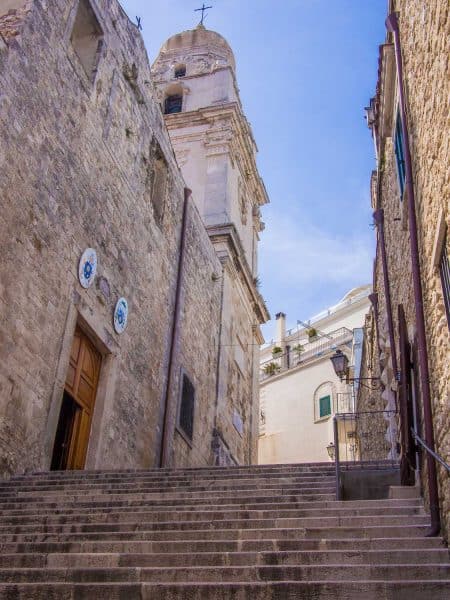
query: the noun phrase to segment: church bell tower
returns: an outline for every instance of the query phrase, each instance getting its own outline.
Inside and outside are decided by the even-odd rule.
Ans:
[[[265,188],[256,166],[256,146],[250,126],[243,112],[236,80],[236,67],[233,52],[224,37],[200,24],[196,28],[172,36],[162,47],[152,69],[154,84],[179,166],[222,265],[221,279],[223,302],[219,356],[219,373],[215,438],[212,442],[215,464],[242,464],[256,461],[256,447],[258,431],[258,392],[259,344],[263,341],[259,326],[270,318],[258,288],[257,246],[262,228],[260,208],[269,201]]]

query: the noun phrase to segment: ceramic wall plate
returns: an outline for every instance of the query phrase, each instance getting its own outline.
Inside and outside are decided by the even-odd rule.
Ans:
[[[80,260],[79,265],[78,273],[81,286],[86,289],[90,287],[94,281],[97,269],[97,255],[95,250],[91,248],[87,248],[83,253]]]
[[[116,332],[120,334],[125,330],[127,324],[128,314],[128,304],[126,299],[122,297],[117,301],[114,312],[114,327]]]

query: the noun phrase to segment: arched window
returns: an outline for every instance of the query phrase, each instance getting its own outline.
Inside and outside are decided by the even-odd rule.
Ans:
[[[94,81],[100,56],[103,40],[103,32],[92,7],[89,0],[80,0],[77,11],[71,37],[71,42],[74,50],[87,76],[92,83]]]
[[[314,394],[314,421],[317,422],[330,418],[333,413],[333,406],[335,395],[335,385],[331,382],[323,382],[316,390]]]
[[[174,70],[174,77],[177,78],[181,78],[185,76],[186,74],[186,65],[182,64],[180,64],[176,66]]]

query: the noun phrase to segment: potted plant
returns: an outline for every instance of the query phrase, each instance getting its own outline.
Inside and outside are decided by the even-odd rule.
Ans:
[[[308,331],[307,332],[309,341],[313,341],[314,340],[318,337],[318,333],[316,329],[312,327],[313,328],[308,329]]]
[[[304,346],[301,344],[299,343],[292,348],[292,349],[296,354],[298,359],[300,360],[301,355],[304,350]]]
[[[283,352],[282,348],[278,346],[274,346],[274,347],[272,350],[272,355],[274,358],[282,354]]]
[[[271,376],[275,374],[280,370],[280,366],[277,363],[271,362],[264,365],[263,370],[266,375]]]

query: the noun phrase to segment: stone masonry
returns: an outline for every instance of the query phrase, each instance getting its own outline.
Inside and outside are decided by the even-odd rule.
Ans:
[[[407,106],[407,127],[409,131],[417,218],[422,282],[436,451],[446,462],[450,464],[450,337],[438,264],[445,244],[449,253],[450,247],[449,221],[450,139],[448,126],[450,10],[446,0],[434,0],[425,3],[417,0],[398,0],[390,2],[389,13],[397,11],[403,60],[404,84]],[[417,408],[419,431],[423,436],[423,412],[417,363],[416,331],[407,207],[406,197],[400,197],[394,145],[394,136],[398,107],[398,90],[392,34],[388,33],[386,41],[380,48],[377,94],[370,105],[374,111],[371,126],[377,148],[378,164],[372,180],[372,207],[384,209],[384,226],[397,358],[400,357],[398,311],[399,304],[404,308],[409,342],[413,349],[413,364],[417,385]],[[378,295],[377,308],[372,314],[376,321],[365,341],[365,376],[380,371],[385,390],[377,408],[390,408],[398,386],[392,366],[392,350],[388,336],[386,298],[381,260],[379,235],[374,274],[374,290]],[[450,530],[450,489],[448,475],[443,467],[438,465],[439,490],[443,528],[447,537]],[[423,491],[427,498],[425,457],[422,457],[421,479]],[[367,398],[360,397],[360,409],[367,409]]]
[[[0,268],[0,469],[5,475],[49,468],[75,326],[80,326],[102,354],[102,365],[85,468],[146,468],[157,466],[165,415],[168,446],[167,464],[188,466],[212,463],[223,286],[221,280],[223,267],[193,199],[188,200],[185,253],[179,265],[185,181],[178,168],[159,105],[154,98],[150,67],[141,36],[115,0],[63,0],[56,2],[10,0],[0,6],[0,186],[3,208],[0,218],[1,263]],[[189,444],[177,428],[181,373],[187,373],[195,388],[194,437]],[[99,261],[95,283],[85,291],[78,282],[78,261],[87,246],[96,249]],[[233,453],[241,463],[254,458],[257,434],[247,427],[245,437],[233,437]],[[171,382],[168,375],[178,268],[181,272],[182,289]],[[115,302],[123,295],[129,302],[128,326],[121,336],[114,331],[112,319]],[[250,326],[242,330],[244,361],[255,361],[252,352],[255,334]],[[76,47],[75,29],[91,17],[94,31]],[[252,400],[245,389],[239,411],[251,422]],[[226,421],[233,422],[232,405],[222,409]],[[162,167],[165,174],[162,188],[158,188],[157,172]],[[239,328],[241,316],[233,317],[233,305],[229,305],[235,328]],[[234,385],[231,370],[221,385]],[[92,38],[98,39],[94,54],[89,54]],[[167,385],[169,403],[164,411]],[[158,198],[151,190],[161,189]]]

